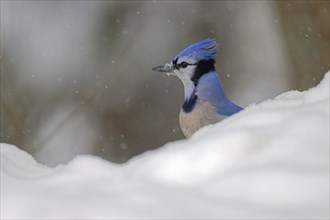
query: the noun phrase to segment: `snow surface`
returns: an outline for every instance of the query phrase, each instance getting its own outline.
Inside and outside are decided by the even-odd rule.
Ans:
[[[291,91],[256,105],[251,105],[245,110],[215,125],[204,128],[190,139],[169,143],[157,150],[147,152],[122,165],[114,164],[91,155],[79,155],[67,164],[51,168],[36,163],[32,156],[12,145],[1,144],[1,219],[59,219],[132,218],[146,219],[169,218],[205,219],[210,218],[227,219],[231,218],[254,219],[284,218],[329,219],[329,81],[330,73],[328,72],[322,82],[316,87],[303,92]]]

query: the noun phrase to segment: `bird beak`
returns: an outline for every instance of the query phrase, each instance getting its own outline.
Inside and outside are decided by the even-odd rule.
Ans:
[[[172,63],[168,64],[166,64],[162,66],[158,66],[153,68],[151,68],[155,71],[167,73],[173,73],[175,69],[176,68],[174,68]]]

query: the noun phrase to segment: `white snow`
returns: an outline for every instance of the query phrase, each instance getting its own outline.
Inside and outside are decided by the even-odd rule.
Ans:
[[[328,72],[322,82],[316,87],[303,92],[291,91],[256,105],[251,105],[245,110],[215,125],[204,128],[189,140],[182,140],[167,144],[157,150],[147,152],[122,165],[117,165],[89,155],[77,156],[67,164],[51,168],[36,163],[32,156],[12,145],[1,144],[1,219],[57,219],[61,218],[70,219],[122,218],[141,219],[171,218],[202,219],[212,218],[225,219],[235,218],[248,219],[292,219],[329,219],[329,81],[330,73]]]

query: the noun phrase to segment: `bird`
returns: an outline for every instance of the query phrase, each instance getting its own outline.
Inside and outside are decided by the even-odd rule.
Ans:
[[[215,61],[218,50],[218,45],[215,39],[209,38],[195,43],[189,46],[176,55],[170,63],[152,68],[155,71],[177,76],[182,81],[184,88],[184,99],[182,107],[179,114],[179,124],[182,131],[186,138],[190,138],[196,131],[205,126],[217,123],[230,116],[243,110],[243,108],[233,102],[225,95],[224,90],[219,77],[215,69]]]

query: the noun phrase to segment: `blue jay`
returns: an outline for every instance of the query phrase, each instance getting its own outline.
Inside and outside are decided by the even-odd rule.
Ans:
[[[242,108],[232,102],[226,97],[219,78],[215,70],[215,58],[218,51],[216,41],[213,39],[207,39],[193,44],[183,50],[175,57],[171,63],[160,66],[154,67],[153,70],[170,74],[175,75],[183,82],[184,88],[184,102],[179,115],[179,124],[184,135],[188,138],[192,136],[197,130],[204,126],[216,123],[242,110]]]

